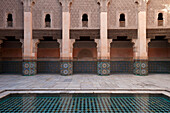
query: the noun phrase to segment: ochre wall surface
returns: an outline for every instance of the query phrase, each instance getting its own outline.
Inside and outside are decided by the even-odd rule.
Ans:
[[[165,58],[170,57],[170,48],[149,48],[148,51],[148,56],[151,57],[162,58],[160,57]]]
[[[59,58],[60,56],[60,49],[58,48],[38,48],[38,55],[37,53],[38,58]]]
[[[110,54],[111,56],[110,55],[111,58],[118,57],[133,57],[133,48],[111,48],[110,50]]]
[[[74,58],[78,58],[79,52],[81,52],[83,50],[89,50],[92,54],[94,59],[97,58],[97,48],[74,48],[73,51],[73,56]]]
[[[20,48],[2,48],[2,58],[22,58],[22,49]]]

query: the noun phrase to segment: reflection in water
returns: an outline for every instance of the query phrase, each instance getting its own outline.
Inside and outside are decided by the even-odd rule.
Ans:
[[[160,94],[161,95],[141,94],[13,94],[1,99],[0,102],[0,112],[46,112],[77,112],[90,112],[92,113],[97,112],[95,113],[102,112],[138,112],[142,113],[151,112],[170,112],[170,98]]]

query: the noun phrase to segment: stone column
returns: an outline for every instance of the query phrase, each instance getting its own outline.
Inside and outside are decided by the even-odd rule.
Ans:
[[[23,48],[23,74],[24,76],[28,76],[35,75],[37,71],[36,67],[37,67],[36,61],[36,57],[34,53],[33,52],[33,47],[32,43],[33,45],[32,32],[32,7],[35,2],[33,1],[35,0],[21,0],[23,4],[24,8],[24,36],[23,45],[24,43]]]
[[[147,10],[147,6],[148,0],[135,0],[135,2],[138,6],[138,36],[136,40],[133,42],[135,42],[134,53],[134,74],[137,75],[148,75],[148,54],[147,49],[148,45],[147,47],[146,31],[146,20],[147,20],[146,16]]]
[[[100,42],[97,42],[101,45],[98,45],[98,51],[100,51],[98,55],[101,55],[99,56],[98,57],[98,61],[97,66],[98,70],[96,71],[98,71],[98,75],[109,75],[110,73],[110,64],[109,57],[110,59],[110,54],[108,54],[109,50],[108,51],[109,47],[107,34],[107,11],[108,5],[110,1],[111,0],[99,0],[97,1],[100,5]]]
[[[2,73],[2,46],[3,40],[0,40],[0,73]]]
[[[70,10],[69,12],[70,8],[70,5],[72,1],[73,0],[59,0],[59,1],[62,5],[62,43],[61,47],[62,45],[61,49],[62,53],[60,56],[61,56],[61,67],[60,71],[61,75],[71,75],[73,72],[73,66],[72,57],[70,53],[71,52],[70,43],[71,45],[70,34]]]

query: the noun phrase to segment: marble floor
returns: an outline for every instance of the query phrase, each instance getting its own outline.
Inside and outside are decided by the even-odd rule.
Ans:
[[[11,75],[0,75],[0,91],[5,90],[24,90],[22,89],[31,90],[37,89],[56,90],[101,90],[99,91],[106,90],[163,90],[170,91],[170,74],[152,74],[148,76],[137,76],[130,74],[116,74],[108,76],[101,76],[90,74],[77,74],[69,76],[65,76],[48,74],[37,74],[39,75],[31,76]]]

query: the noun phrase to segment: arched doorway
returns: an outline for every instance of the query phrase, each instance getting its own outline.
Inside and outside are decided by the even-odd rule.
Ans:
[[[80,39],[77,39],[74,44],[73,47],[74,47],[73,50],[73,56],[74,60],[73,65],[73,73],[86,73],[90,74],[90,73],[92,74],[97,73],[97,61],[96,63],[97,57],[97,45],[94,41],[94,39],[90,39],[90,37],[80,37]]]
[[[170,65],[169,67],[170,61],[169,62],[170,54],[170,43],[168,43],[168,39],[166,39],[166,36],[155,36],[155,39],[151,39],[151,41],[148,45],[148,52],[149,60],[148,65],[149,73],[170,73]]]
[[[117,73],[131,73],[132,75],[133,71],[133,61],[132,63],[133,59],[133,43],[132,43],[130,38],[129,40],[127,36],[118,36],[117,39],[113,39],[111,44],[110,53],[110,61],[111,59],[110,66],[111,71],[110,69],[110,71],[112,74]]]

